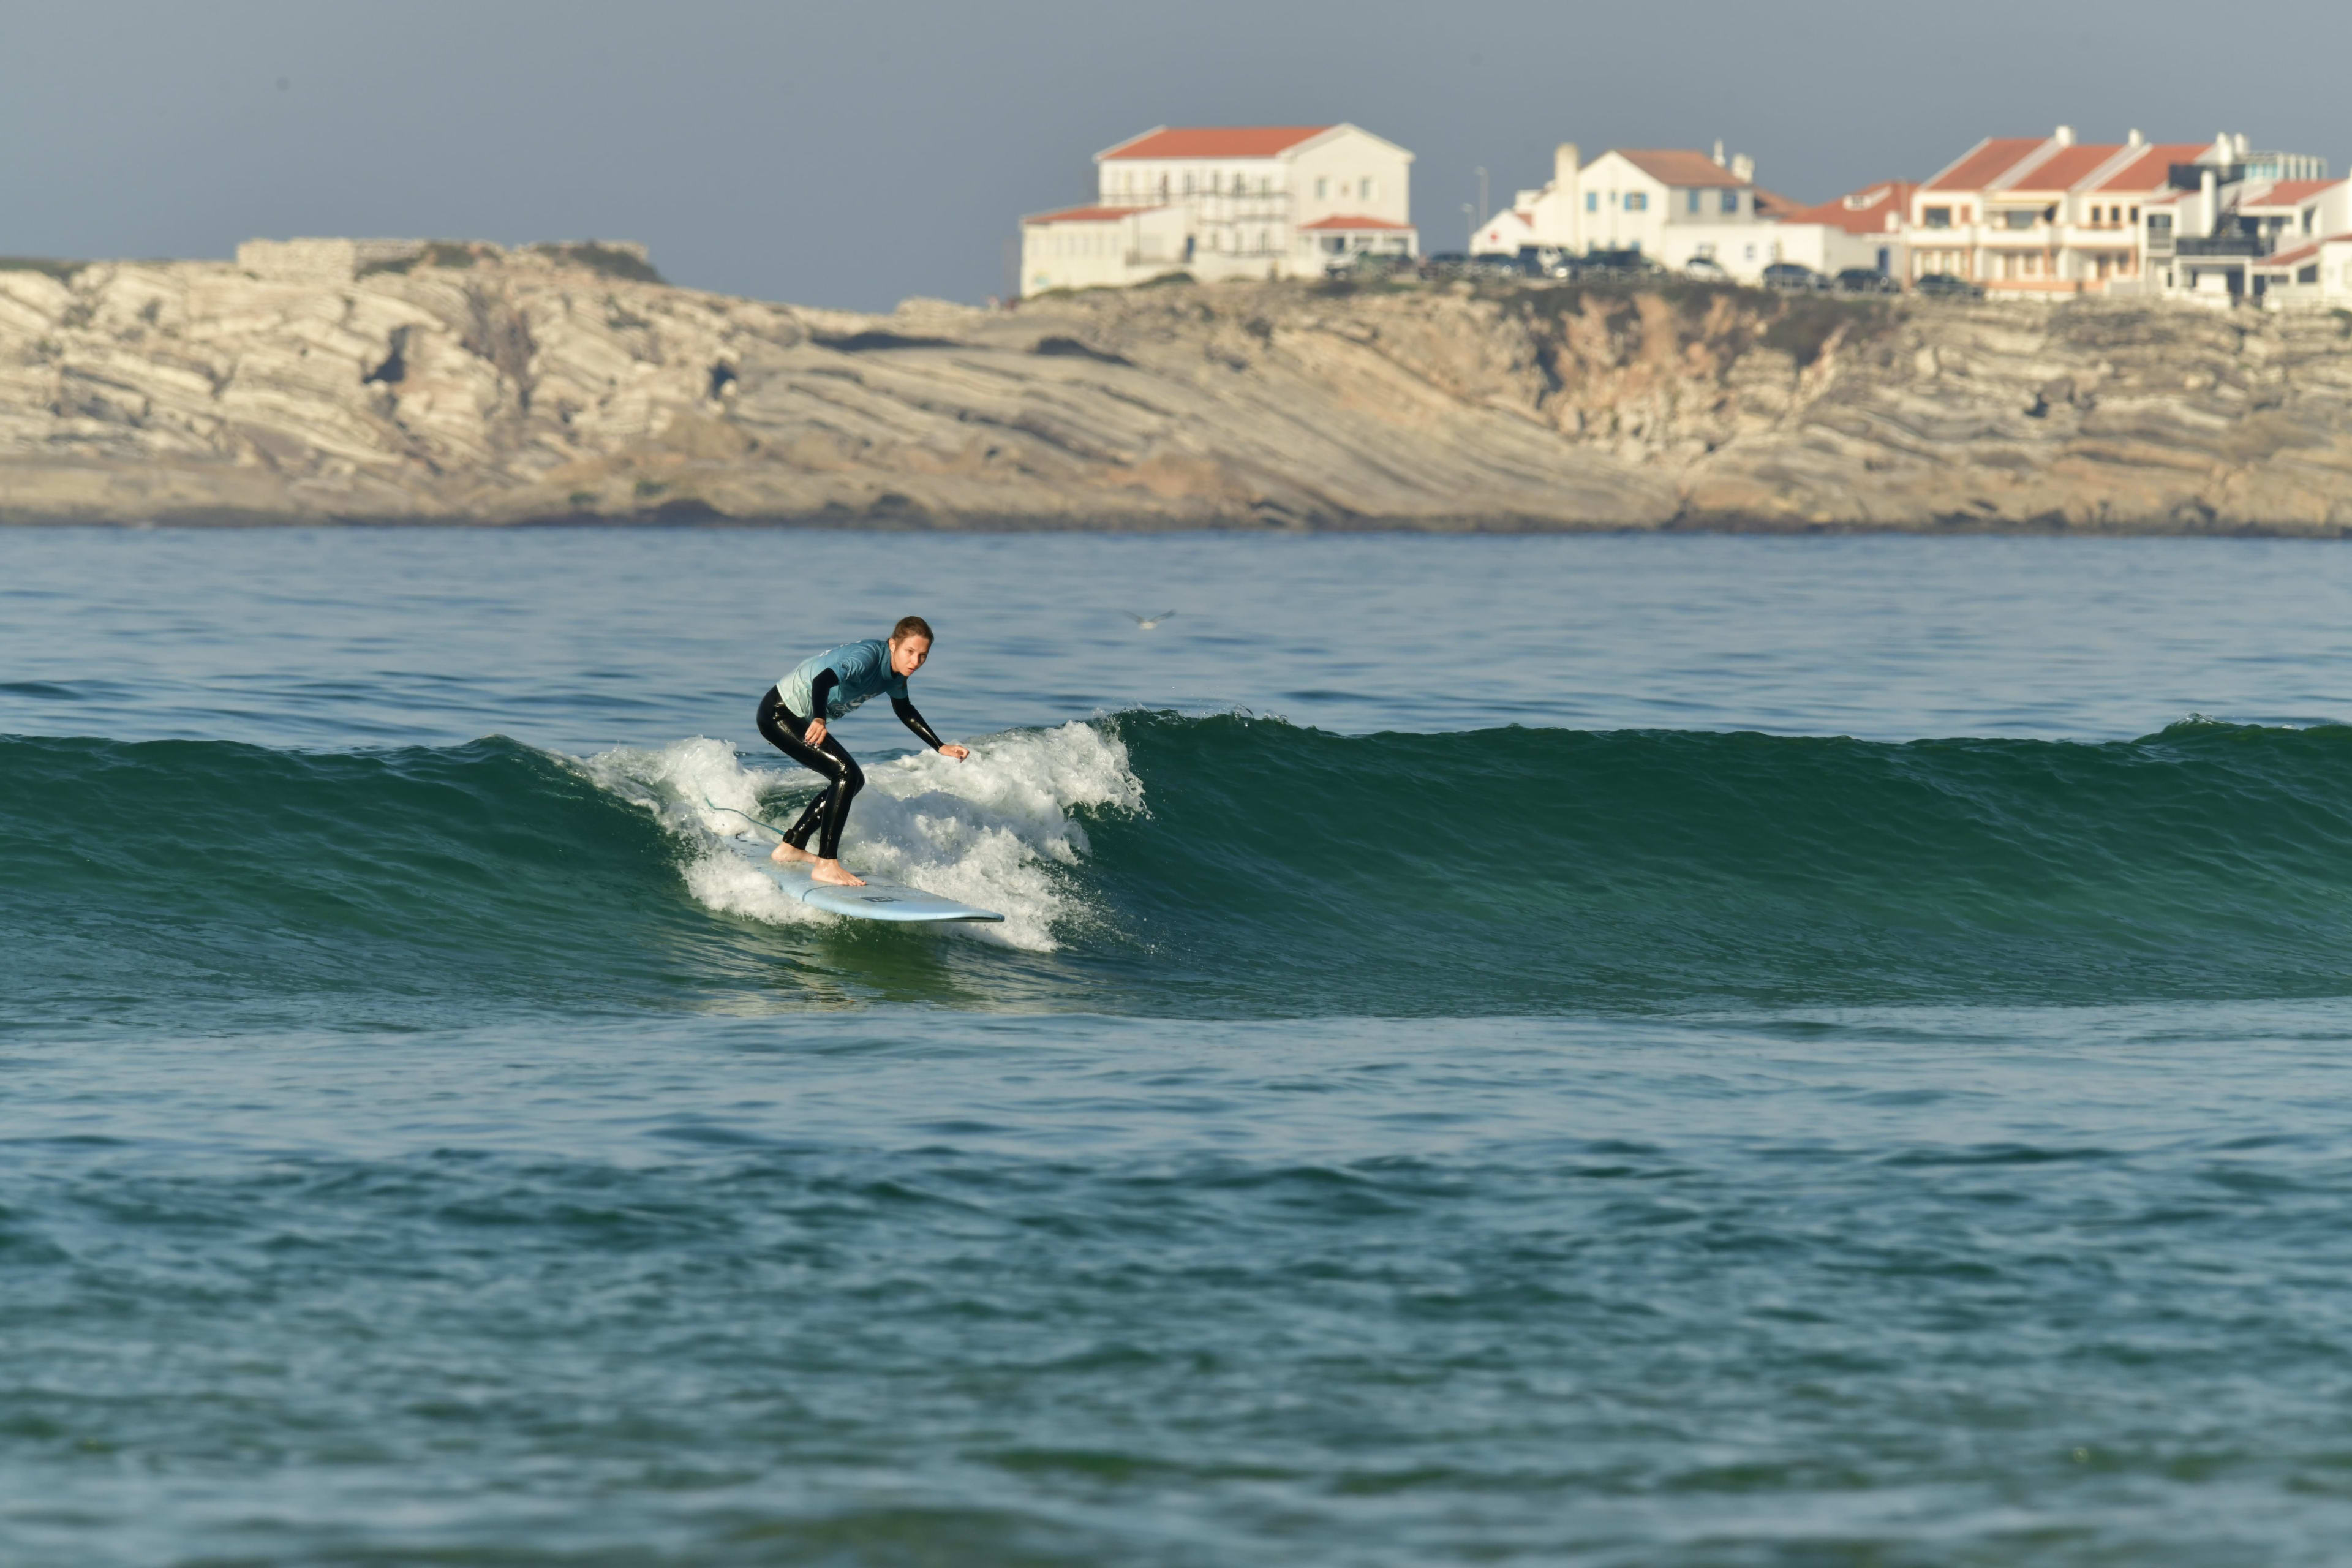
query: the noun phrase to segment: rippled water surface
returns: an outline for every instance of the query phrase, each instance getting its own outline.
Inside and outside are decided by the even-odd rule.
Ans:
[[[873,536],[735,531],[0,531],[0,1561],[12,1564],[1442,1563],[2336,1563],[2352,1530],[2352,961],[2351,553],[2263,542]],[[918,610],[942,633],[915,696],[972,762],[912,755],[886,710],[841,726],[869,769],[848,858],[1005,911],[1003,927],[929,933],[842,923],[788,904],[725,840],[808,794],[750,724],[759,690],[801,655]]]

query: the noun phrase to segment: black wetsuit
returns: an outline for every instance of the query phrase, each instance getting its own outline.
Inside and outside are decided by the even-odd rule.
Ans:
[[[795,761],[827,778],[827,785],[784,834],[784,841],[803,849],[814,834],[819,839],[816,852],[821,858],[836,859],[851,802],[865,782],[861,770],[832,731],[830,722],[823,743],[812,746],[803,737],[812,721],[793,712],[774,687],[765,693],[756,714],[756,724],[765,739]],[[903,724],[929,748],[937,751],[942,743],[909,700],[891,698],[892,709]],[[837,677],[829,669],[819,672],[812,681],[812,707],[823,713]]]

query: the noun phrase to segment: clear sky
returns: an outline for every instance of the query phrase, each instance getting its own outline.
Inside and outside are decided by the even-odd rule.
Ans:
[[[75,0],[68,5],[0,0],[0,255],[226,257],[241,237],[307,235],[642,239],[675,282],[798,302],[880,310],[912,293],[973,300],[1005,289],[1016,216],[1087,198],[1092,152],[1154,124],[1356,122],[1414,151],[1413,206],[1426,249],[1459,248],[1482,163],[1496,203],[1548,177],[1553,144],[1727,147],[1756,156],[1761,184],[1813,201],[1888,175],[1926,176],[1983,134],[2039,134],[2068,122],[2086,140],[2207,140],[2224,128],[2352,170],[2351,12],[2313,0],[2233,10],[2170,0],[1990,0],[1931,7],[1887,0],[1685,0],[1683,4],[1227,0],[1127,6],[1049,0],[614,4],[613,0]]]

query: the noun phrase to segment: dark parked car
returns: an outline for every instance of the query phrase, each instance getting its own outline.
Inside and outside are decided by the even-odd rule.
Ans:
[[[1421,257],[1417,268],[1422,277],[1433,279],[1461,276],[1468,270],[1472,259],[1466,252],[1441,252]]]
[[[1646,279],[1663,275],[1664,268],[1657,262],[1636,248],[1593,250],[1570,259],[1570,275],[1580,279],[1622,281]]]
[[[1949,274],[1934,273],[1922,276],[1913,285],[1914,292],[1931,298],[1983,299],[1985,291],[1981,286]]]
[[[1891,275],[1874,268],[1853,268],[1838,271],[1833,280],[1838,291],[1851,293],[1891,293],[1899,291],[1899,285]]]
[[[1767,288],[1794,291],[1815,291],[1827,289],[1831,286],[1829,279],[1811,268],[1801,264],[1790,262],[1775,262],[1763,268],[1762,280]]]

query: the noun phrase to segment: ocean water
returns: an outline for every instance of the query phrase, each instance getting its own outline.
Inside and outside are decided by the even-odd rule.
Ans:
[[[860,535],[749,531],[0,531],[0,1563],[14,1564],[1684,1564],[2338,1563],[2352,1532],[2352,552],[2257,541]],[[917,611],[941,633],[915,697],[971,762],[919,754],[884,710],[840,726],[869,771],[846,858],[1005,911],[1004,926],[920,931],[846,923],[787,904],[723,839],[810,793],[751,726],[759,692],[801,656]]]

